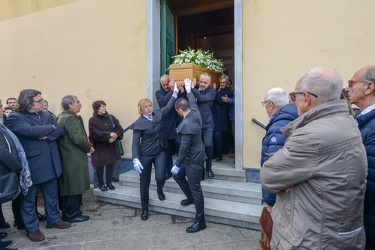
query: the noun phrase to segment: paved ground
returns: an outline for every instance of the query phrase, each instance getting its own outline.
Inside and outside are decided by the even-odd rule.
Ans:
[[[73,224],[71,228],[63,230],[45,228],[46,222],[40,222],[40,228],[46,237],[46,240],[39,243],[31,242],[26,236],[24,231],[20,231],[12,227],[10,229],[2,230],[9,234],[8,239],[13,240],[12,248],[25,249],[46,249],[55,250],[62,249],[66,250],[87,249],[190,249],[220,250],[229,249],[260,249],[258,244],[259,232],[242,228],[212,223],[207,223],[207,229],[194,234],[186,234],[185,229],[192,224],[192,220],[163,214],[151,213],[148,221],[142,221],[139,216],[140,211],[137,209],[116,205],[98,202],[90,189],[84,196],[84,200],[83,213],[92,217],[89,221],[81,223]],[[9,224],[13,223],[13,217],[10,202],[3,205],[4,216]],[[42,205],[37,209],[41,212],[44,211]]]

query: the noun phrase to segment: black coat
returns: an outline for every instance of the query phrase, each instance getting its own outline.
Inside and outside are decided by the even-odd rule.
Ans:
[[[128,127],[133,130],[132,149],[132,158],[139,158],[143,155],[147,155],[151,156],[157,154],[168,147],[168,143],[166,138],[164,134],[162,123],[162,119],[172,108],[176,99],[173,97],[171,97],[167,105],[163,108],[154,110],[153,115],[153,121],[149,120],[142,115],[132,124]]]
[[[18,159],[17,153],[14,142],[13,141],[11,137],[7,135],[7,133],[3,131],[0,126],[0,176],[2,176],[9,173],[14,171],[15,172],[21,171],[22,167],[21,163]]]
[[[108,113],[103,115],[96,114],[89,119],[89,131],[90,137],[93,142],[95,151],[94,152],[95,166],[104,166],[108,164],[112,164],[121,159],[120,155],[117,141],[122,140],[123,136],[123,129],[118,120],[112,115],[115,125],[114,129],[113,125]],[[109,144],[110,132],[115,132],[118,136],[115,142]]]
[[[233,96],[233,93],[230,88],[219,88],[216,92],[212,108],[213,119],[214,123],[214,131],[227,131],[228,129],[228,123],[230,107],[229,103],[224,102],[222,101],[222,97],[226,95],[230,98],[234,97]]]
[[[195,98],[192,92],[187,95],[189,102],[191,111],[186,115],[176,130],[181,138],[181,144],[179,150],[178,157],[174,164],[179,168],[185,162],[192,164],[202,162],[207,159],[205,152],[205,148],[201,137],[202,123],[201,115],[198,109]]]
[[[214,126],[213,121],[212,110],[211,110],[216,93],[216,90],[208,86],[205,90],[201,91],[195,88],[192,88],[192,91],[197,100],[197,105],[201,115],[202,119],[202,129],[211,128]]]

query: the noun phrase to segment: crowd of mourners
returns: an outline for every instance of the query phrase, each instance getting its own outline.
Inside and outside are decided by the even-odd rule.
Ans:
[[[273,88],[267,92],[262,103],[269,118],[262,144],[260,177],[263,199],[273,221],[270,249],[375,249],[375,66],[368,66],[358,70],[344,88],[342,77],[334,69],[317,67],[306,72],[297,82],[293,92],[288,93],[280,87]],[[119,181],[114,174],[116,165],[121,159],[121,142],[124,130],[115,116],[107,112],[107,103],[100,99],[92,103],[93,114],[88,123],[89,131],[87,135],[82,117],[78,115],[82,106],[77,96],[67,95],[61,99],[62,112],[57,116],[48,110],[48,104],[40,91],[33,89],[21,90],[18,98],[7,98],[7,108],[0,107],[0,178],[13,172],[17,172],[20,194],[12,202],[14,221],[13,226],[20,230],[24,230],[31,241],[42,241],[46,238],[39,227],[39,221],[47,220],[46,228],[68,229],[73,224],[91,219],[81,211],[83,193],[90,188],[88,154],[91,154],[91,161],[97,181],[97,188],[104,192],[116,188],[113,182]],[[178,82],[163,74],[160,79],[160,89],[154,94],[159,107],[154,110],[152,100],[145,98],[138,101],[139,118],[128,127],[133,131],[131,151],[134,169],[139,172],[140,182],[141,220],[148,220],[149,192],[152,167],[154,165],[158,200],[163,201],[168,198],[163,192],[164,182],[172,176],[187,198],[179,202],[183,206],[194,204],[196,212],[193,224],[186,229],[186,233],[194,233],[206,228],[204,208],[204,200],[201,183],[205,178],[215,179],[211,161],[221,162],[225,154],[234,149],[234,95],[232,83],[227,75],[221,75],[217,83],[211,83],[211,75],[203,72],[198,79],[188,79]],[[38,193],[43,194],[45,215],[37,211]],[[0,206],[0,230],[11,227],[4,219]],[[0,241],[0,249],[8,248],[12,241]],[[7,232],[1,232],[0,239],[7,238]]]

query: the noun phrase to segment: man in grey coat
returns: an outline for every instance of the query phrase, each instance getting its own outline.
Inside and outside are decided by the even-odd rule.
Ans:
[[[353,118],[349,113],[348,105],[346,100],[340,99],[343,83],[341,76],[332,69],[317,67],[305,73],[297,83],[294,92],[290,93],[290,99],[296,103],[299,117],[281,129],[287,140],[283,148],[275,153],[263,166],[260,173],[262,187],[269,192],[277,194],[276,203],[272,210],[273,227],[271,245],[271,249],[365,249],[365,234],[363,226],[363,211],[367,169],[366,153],[362,141],[361,135]]]

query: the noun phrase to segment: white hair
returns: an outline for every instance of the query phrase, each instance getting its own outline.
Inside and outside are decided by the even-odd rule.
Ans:
[[[273,88],[268,91],[265,96],[265,101],[272,101],[275,106],[279,108],[281,108],[288,104],[289,102],[288,94],[282,88],[276,87],[277,88]]]

